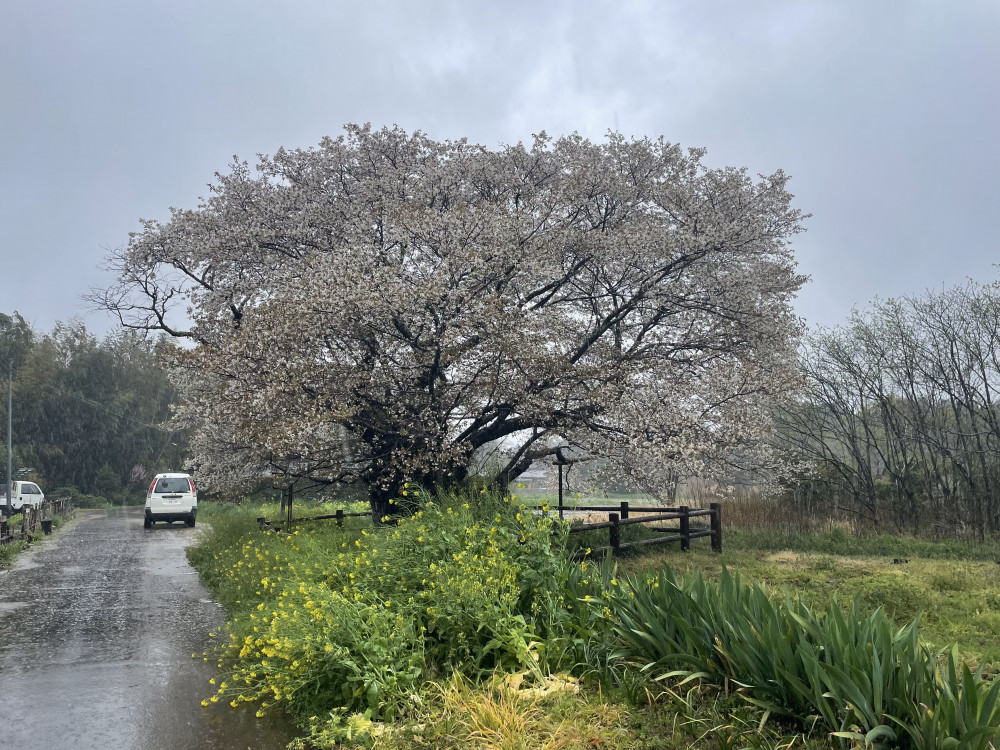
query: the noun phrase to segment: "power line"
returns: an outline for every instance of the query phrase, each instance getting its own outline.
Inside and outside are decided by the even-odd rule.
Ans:
[[[42,386],[62,395],[82,402],[92,406],[116,417],[159,431],[167,433],[169,436],[178,430],[170,430],[152,423],[114,411],[103,404],[87,398],[81,395],[68,391],[61,387],[38,380],[31,380],[34,384]]]
[[[73,398],[102,410],[112,415],[147,427],[156,430],[172,434],[175,430],[170,430],[143,420],[119,413],[112,410],[100,403],[51,384],[35,381],[40,384],[56,392],[68,397]]]

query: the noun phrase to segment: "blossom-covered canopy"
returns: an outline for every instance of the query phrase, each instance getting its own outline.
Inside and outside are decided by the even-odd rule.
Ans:
[[[575,135],[489,150],[465,141],[437,142],[418,132],[348,125],[345,135],[305,150],[281,150],[255,167],[236,161],[195,210],[174,210],[168,223],[148,221],[111,260],[120,280],[98,296],[127,326],[163,330],[192,344],[176,348],[175,379],[185,401],[176,418],[195,429],[193,464],[205,485],[234,486],[266,473],[365,482],[380,506],[409,480],[424,484],[466,477],[473,457],[489,445],[502,448],[491,477],[502,483],[558,449],[597,458],[650,489],[671,473],[708,473],[718,464],[759,453],[772,399],[786,392],[795,378],[793,350],[800,327],[789,302],[801,283],[788,241],[801,227],[781,172],[754,180],[742,169],[707,169],[702,154],[661,140],[629,139],[613,132],[600,144]]]

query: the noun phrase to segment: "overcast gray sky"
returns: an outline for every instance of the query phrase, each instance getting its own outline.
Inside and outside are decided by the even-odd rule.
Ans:
[[[0,15],[0,312],[19,311],[40,333],[73,316],[84,316],[88,327],[100,334],[113,326],[103,314],[87,314],[80,295],[111,280],[100,268],[106,248],[123,245],[140,218],[167,218],[169,206],[194,207],[214,175],[233,158],[313,145],[351,121],[420,129],[436,139],[466,137],[490,147],[525,139],[543,129],[553,136],[575,131],[597,140],[609,129],[708,148],[708,163],[790,173],[797,206],[813,216],[796,242],[801,270],[812,276],[796,307],[809,324],[833,325],[875,296],[887,297],[960,283],[964,279],[995,280],[1000,213],[1000,2],[993,0],[696,1],[598,2],[338,2],[334,0],[2,0]]]

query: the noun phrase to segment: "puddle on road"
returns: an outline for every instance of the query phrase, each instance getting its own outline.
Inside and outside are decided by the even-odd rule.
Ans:
[[[15,611],[29,605],[25,602],[0,602],[0,616]]]

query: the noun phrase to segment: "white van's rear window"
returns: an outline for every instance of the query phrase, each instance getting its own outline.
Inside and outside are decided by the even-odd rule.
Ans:
[[[190,486],[187,478],[181,477],[166,477],[158,479],[153,491],[156,493],[186,493],[190,492]]]

